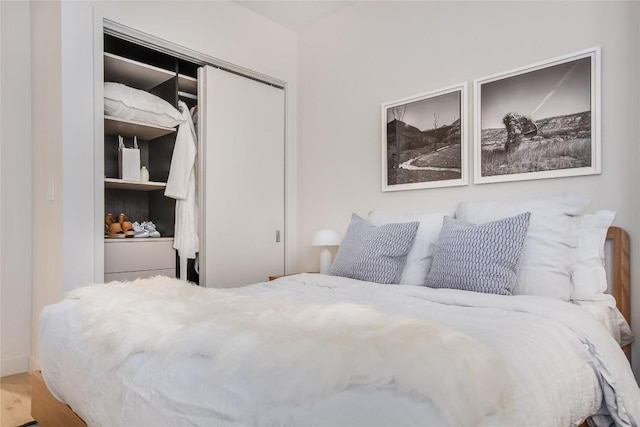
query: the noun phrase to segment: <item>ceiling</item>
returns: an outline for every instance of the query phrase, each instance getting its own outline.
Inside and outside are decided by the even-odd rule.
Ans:
[[[299,31],[307,26],[313,24],[345,7],[352,5],[356,1],[310,0],[296,0],[292,1],[274,0],[231,0],[235,3],[252,10],[261,15],[295,31]]]

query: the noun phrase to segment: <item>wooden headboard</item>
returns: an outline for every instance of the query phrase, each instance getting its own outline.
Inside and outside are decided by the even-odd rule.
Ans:
[[[624,230],[618,227],[613,226],[608,229],[607,240],[611,240],[613,247],[613,262],[612,266],[613,280],[612,287],[617,306],[619,310],[630,324],[631,307],[630,309],[630,241],[628,233]]]
[[[612,285],[614,298],[615,298],[617,307],[629,324],[631,323],[630,314],[631,316],[630,297],[630,241],[628,233],[624,230],[618,227],[613,226],[608,229],[607,240],[611,240],[613,247],[613,259],[612,265],[613,281]],[[627,345],[623,349],[629,360],[631,356],[631,346]]]

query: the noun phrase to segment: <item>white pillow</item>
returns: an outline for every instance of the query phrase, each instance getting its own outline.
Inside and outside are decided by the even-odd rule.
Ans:
[[[607,280],[605,268],[604,249],[607,232],[615,217],[615,211],[602,210],[590,215],[585,215],[574,219],[578,224],[578,244],[576,256],[576,263],[572,274],[573,290],[573,298],[581,300],[593,300],[607,291]]]
[[[444,216],[453,216],[453,212],[420,214],[399,214],[380,211],[373,211],[369,213],[368,222],[372,225],[378,226],[391,223],[407,223],[416,221],[420,223],[413,245],[408,254],[404,268],[399,283],[411,285],[426,285],[426,278],[432,264],[434,249],[443,225]]]
[[[549,297],[567,300],[571,299],[573,286],[571,278],[576,258],[575,253],[578,243],[576,221],[571,217],[581,213],[589,203],[589,198],[572,194],[566,194],[561,196],[545,199],[518,201],[496,201],[464,202],[457,204],[456,217],[464,221],[474,223],[486,223],[528,212],[532,212],[520,264],[519,274],[513,291],[514,295],[522,294]]]
[[[106,115],[129,120],[137,121],[154,125],[168,127],[174,127],[184,122],[182,116],[178,110],[169,103],[161,98],[145,91],[129,87],[121,83],[109,82],[104,82],[104,111]]]

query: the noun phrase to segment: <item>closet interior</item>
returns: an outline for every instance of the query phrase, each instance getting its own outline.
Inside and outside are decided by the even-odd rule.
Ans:
[[[104,216],[125,214],[132,223],[152,222],[161,237],[125,237],[105,230],[104,247],[104,281],[127,280],[161,274],[186,279],[201,286],[214,287],[241,286],[265,280],[270,276],[285,274],[287,230],[285,226],[286,188],[286,83],[115,23],[105,20],[102,51],[104,70],[104,138],[102,146],[104,162]],[[130,150],[136,139],[138,149],[131,152],[134,156],[123,155],[120,141]],[[148,179],[141,180],[140,167],[148,169]],[[175,148],[179,160],[171,166]],[[178,247],[183,257],[179,258],[174,247]],[[180,213],[176,226],[176,207]]]
[[[175,126],[163,126],[111,115],[104,113],[104,215],[111,213],[117,219],[122,212],[131,223],[137,222],[147,232],[134,233],[144,237],[122,237],[117,234],[109,234],[108,225],[105,229],[105,248],[104,281],[131,279],[161,274],[176,278],[179,274],[175,251],[173,247],[175,212],[175,200],[164,196],[177,130]],[[115,82],[153,94],[177,109],[179,100],[184,101],[192,111],[197,110],[198,95],[197,64],[172,55],[105,32],[104,37],[104,82]],[[148,170],[148,180],[122,179],[119,164],[119,136],[123,140],[125,147],[132,148],[135,137],[139,151],[139,164]],[[187,279],[198,284],[198,277],[191,260]],[[161,237],[154,233],[149,233],[154,227]]]

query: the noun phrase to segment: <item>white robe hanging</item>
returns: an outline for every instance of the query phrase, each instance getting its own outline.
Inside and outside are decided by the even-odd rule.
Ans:
[[[197,137],[189,110],[185,102],[179,101],[178,108],[184,119],[183,123],[179,125],[172,157],[167,185],[165,191],[165,196],[176,199],[175,218],[174,247],[178,252],[180,263],[180,278],[186,280],[187,276],[187,260],[195,258],[199,248],[199,241],[197,233],[198,225],[198,212],[196,196],[196,165]]]

